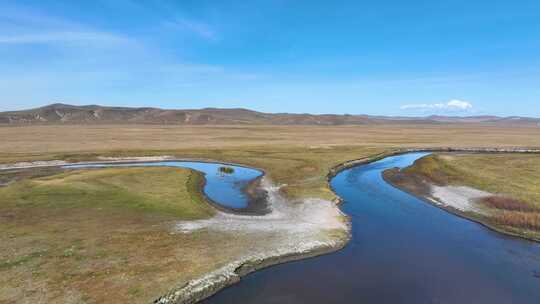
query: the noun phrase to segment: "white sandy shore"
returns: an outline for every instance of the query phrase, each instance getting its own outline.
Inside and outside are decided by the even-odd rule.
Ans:
[[[274,264],[334,251],[344,246],[349,238],[350,231],[349,220],[333,202],[317,199],[309,199],[297,202],[286,201],[279,193],[279,188],[272,186],[268,179],[264,178],[261,185],[268,191],[270,213],[262,216],[246,216],[220,212],[213,218],[204,220],[178,222],[175,229],[180,233],[189,233],[193,231],[204,229],[222,231],[234,231],[239,234],[256,236],[271,234],[275,237],[268,238],[268,242],[264,247],[252,248],[246,248],[245,254],[227,265],[198,279],[191,281],[159,299],[156,303],[192,303],[210,295],[222,288],[238,281],[241,276],[260,268]]]
[[[485,213],[478,205],[476,201],[481,198],[491,196],[493,194],[470,187],[464,186],[442,186],[430,185],[431,195],[437,202],[445,206],[448,206],[463,212],[470,212]]]
[[[323,229],[345,229],[343,219],[344,215],[336,205],[328,201],[319,199],[307,199],[297,202],[289,202],[279,194],[279,188],[272,185],[265,176],[261,182],[261,186],[268,192],[270,213],[263,215],[242,215],[220,212],[211,219],[182,222],[177,223],[177,231],[186,232],[190,232],[194,230],[205,229],[228,231],[234,230],[248,232],[270,231],[290,234],[299,233],[306,233]]]

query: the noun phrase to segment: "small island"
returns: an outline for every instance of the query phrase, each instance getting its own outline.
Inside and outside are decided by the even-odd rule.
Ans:
[[[234,172],[234,168],[233,168],[229,166],[220,166],[218,169],[218,170],[220,173],[229,174],[233,174]]]

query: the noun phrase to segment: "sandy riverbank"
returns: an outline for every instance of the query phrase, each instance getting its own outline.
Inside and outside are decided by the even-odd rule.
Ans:
[[[157,300],[156,303],[194,303],[211,295],[223,288],[239,281],[241,277],[256,270],[280,263],[307,258],[335,251],[343,247],[347,242],[350,236],[350,230],[348,218],[343,214],[335,204],[324,200],[314,199],[292,202],[288,201],[279,194],[279,188],[272,186],[268,180],[263,180],[263,186],[268,193],[270,213],[262,216],[254,216],[238,215],[227,213],[218,213],[215,217],[206,220],[179,222],[176,226],[177,231],[181,233],[188,233],[204,229],[222,231],[234,231],[242,235],[274,233],[280,237],[270,239],[266,246],[248,249],[244,255],[227,265],[198,279],[189,282]]]
[[[470,187],[464,186],[437,186],[429,183],[430,191],[430,195],[428,199],[432,200],[444,206],[453,208],[462,212],[474,212],[479,214],[486,215],[486,211],[481,208],[477,201],[482,198],[493,196],[493,194]]]

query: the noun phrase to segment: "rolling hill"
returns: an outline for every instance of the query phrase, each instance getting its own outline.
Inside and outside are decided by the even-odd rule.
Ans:
[[[323,114],[319,115],[310,114],[264,113],[241,108],[231,109],[208,108],[191,110],[174,110],[144,107],[139,108],[119,107],[111,107],[95,105],[80,106],[56,103],[38,108],[18,111],[0,112],[0,124],[5,125],[65,124],[160,124],[183,125],[317,125],[351,125],[374,124],[444,124],[453,123],[511,125],[535,125],[540,126],[540,118],[516,117],[479,116],[464,117],[450,116],[404,117],[388,117],[384,116]]]

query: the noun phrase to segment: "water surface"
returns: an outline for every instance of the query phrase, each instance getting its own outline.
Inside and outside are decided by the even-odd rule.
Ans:
[[[153,166],[179,167],[192,169],[201,172],[205,175],[206,183],[204,187],[205,194],[214,202],[227,208],[238,209],[242,209],[248,207],[249,199],[244,191],[244,189],[249,182],[262,175],[261,171],[254,169],[240,166],[226,165],[233,168],[235,172],[228,174],[220,172],[219,168],[225,165],[219,163],[178,161],[165,161],[161,162],[132,163],[112,164],[95,164],[73,165],[64,166],[64,168],[84,168],[107,167],[130,167]]]
[[[279,265],[256,272],[242,279],[240,283],[225,289],[204,303],[386,303],[527,303],[540,304],[540,244],[502,235],[473,222],[458,217],[433,206],[386,183],[380,173],[387,168],[407,166],[426,153],[412,153],[384,159],[380,161],[346,170],[332,179],[331,184],[338,195],[345,201],[341,209],[352,218],[352,240],[343,250],[329,255],[301,261]]]

